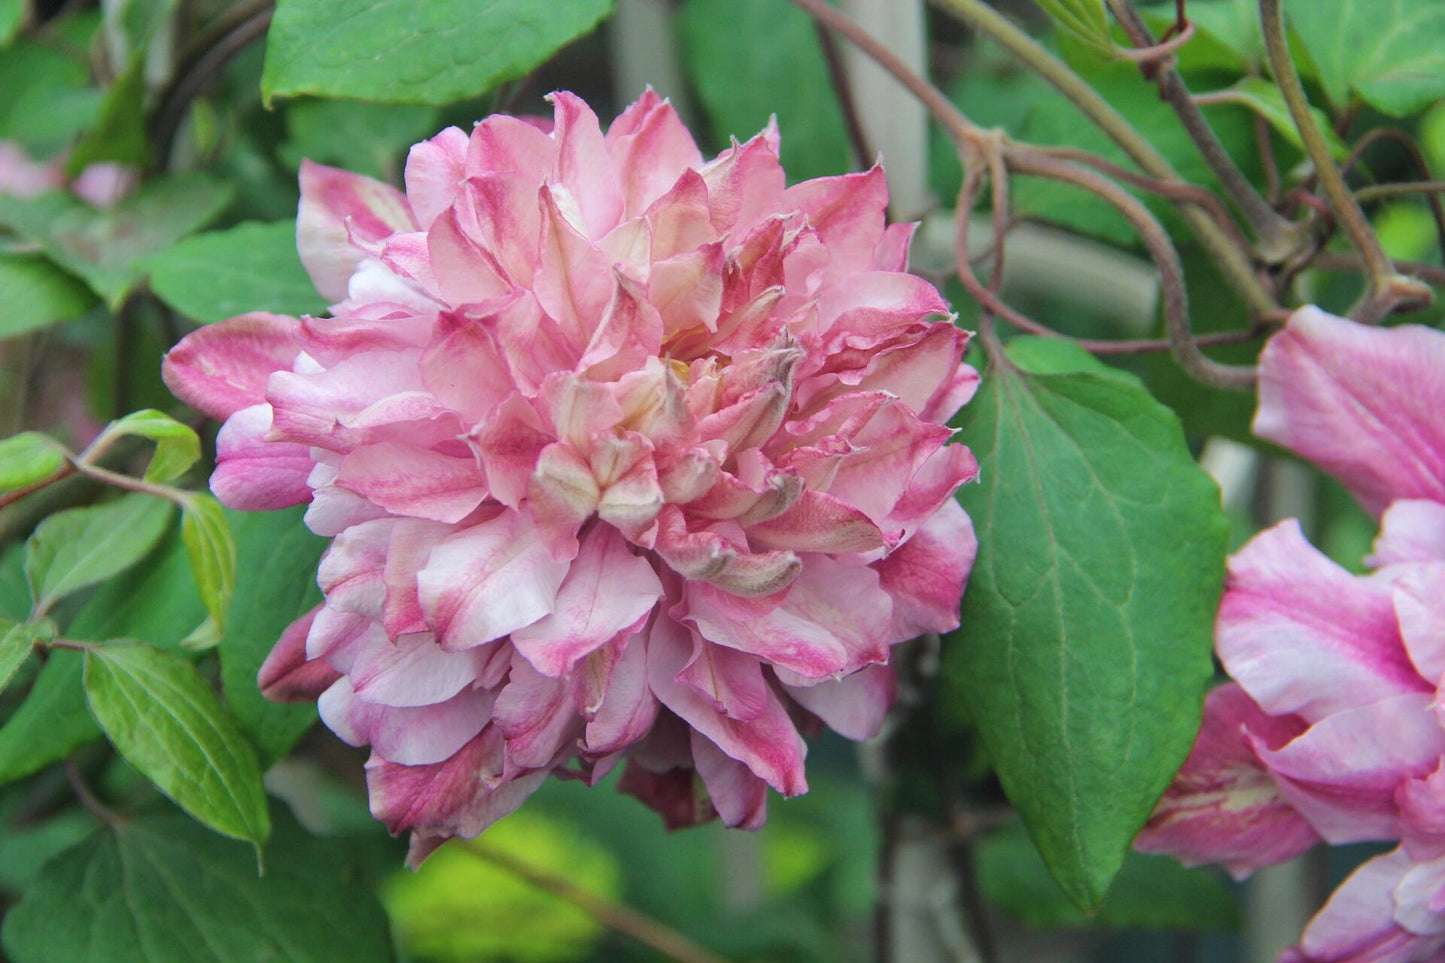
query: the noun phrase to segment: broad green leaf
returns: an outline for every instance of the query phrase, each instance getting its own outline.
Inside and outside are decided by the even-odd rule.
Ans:
[[[8,44],[15,36],[24,24],[27,10],[27,0],[0,0],[0,46]]]
[[[236,549],[225,514],[219,502],[206,494],[192,494],[183,506],[182,534],[196,585],[210,617],[218,627],[224,627],[236,578]]]
[[[16,672],[29,656],[38,642],[50,641],[55,635],[55,625],[48,620],[33,622],[12,623],[0,618],[0,691],[4,690]]]
[[[1092,915],[1079,910],[1058,887],[1021,824],[1015,824],[984,837],[975,847],[975,868],[980,889],[986,898],[1023,922],[1038,927],[1076,927],[1176,929],[1195,930],[1233,929],[1239,925],[1239,907],[1217,871],[1185,868],[1171,858],[1131,852],[1098,912]]]
[[[207,223],[228,204],[231,189],[200,174],[181,174],[151,181],[108,211],[97,210],[64,192],[50,192],[27,201],[0,196],[0,224],[39,244],[56,263],[85,280],[113,309],[143,277],[141,260]]]
[[[97,722],[123,758],[196,819],[226,835],[262,844],[271,830],[265,796],[255,752],[195,668],[187,659],[138,642],[110,642],[85,651],[84,686],[88,705]]]
[[[319,312],[326,307],[299,261],[296,245],[295,224],[294,220],[270,224],[246,223],[226,230],[193,235],[147,259],[151,289],[174,309],[204,323],[216,322],[248,311],[268,311],[281,314],[298,315]]]
[[[530,0],[436,0],[421,5],[410,0],[280,0],[268,33],[262,87],[264,98],[315,95],[394,103],[445,104],[484,94],[500,83],[527,74],[567,43],[593,29],[611,10],[610,0],[556,0],[541,6]]]
[[[2,935],[5,954],[16,963],[171,963],[206,960],[215,963],[254,963],[261,960],[284,960],[290,963],[386,963],[394,957],[385,915],[343,841],[313,838],[278,808],[275,838],[268,851],[267,873],[260,878],[247,847],[217,836],[181,815],[148,815],[96,833],[47,864],[5,919]]]
[[[97,642],[115,638],[136,638],[166,648],[174,648],[207,615],[194,586],[184,548],[175,530],[145,562],[106,582],[93,594],[66,628],[66,637]],[[20,708],[0,728],[0,785],[27,775],[69,756],[75,749],[102,736],[86,708],[82,684],[82,657],[74,651],[52,650]]]
[[[705,109],[716,145],[725,147],[730,136],[744,141],[767,125],[770,115],[776,114],[781,136],[781,155],[784,168],[792,181],[846,172],[854,167],[843,118],[810,17],[789,4],[766,0],[686,0],[678,16],[683,63]]]
[[[14,491],[44,480],[65,466],[66,458],[63,448],[51,438],[39,432],[24,432],[0,441],[0,492]]]
[[[0,138],[16,141],[36,158],[49,158],[62,150],[93,121],[100,107],[101,93],[89,85],[89,70],[82,57],[73,57],[34,41],[20,40],[0,51],[0,89],[8,93],[0,99]]]
[[[0,316],[0,339],[13,337],[79,316],[96,304],[96,299],[83,282],[62,270],[40,255],[5,253],[0,255],[0,296],[7,309]]]
[[[37,612],[44,613],[61,597],[106,579],[130,567],[149,553],[164,533],[173,509],[168,501],[145,494],[129,494],[105,504],[62,511],[46,518],[36,529],[27,543],[26,572]]]
[[[1103,0],[1036,0],[1037,4],[1049,14],[1062,27],[1088,46],[1102,53],[1109,53],[1114,46]]]
[[[1273,128],[1297,148],[1303,149],[1302,141],[1281,91],[1273,82],[1256,77],[1247,77],[1230,87],[1208,93],[1210,103],[1229,102],[1244,106],[1267,121]],[[1349,155],[1349,148],[1335,133],[1327,115],[1316,107],[1311,109],[1333,156],[1339,160]]]
[[[263,697],[256,684],[258,670],[285,628],[320,601],[315,569],[327,542],[306,529],[301,508],[281,512],[251,513],[227,512],[237,545],[237,580],[230,613],[220,644],[221,689],[234,718],[259,751],[263,767],[282,757],[317,718],[314,704],[278,704]]]
[[[1186,73],[1196,70],[1231,70],[1238,73],[1259,73],[1265,56],[1261,31],[1258,0],[1190,0],[1186,12],[1196,28],[1195,36],[1176,53],[1180,70]],[[1158,34],[1175,23],[1175,13],[1172,6],[1138,10],[1144,19]]]
[[[106,91],[94,124],[79,140],[66,160],[65,169],[70,176],[77,176],[92,162],[115,162],[138,166],[146,164],[150,149],[144,107],[146,93],[143,56],[137,54]]]
[[[1001,781],[1052,872],[1072,902],[1089,911],[1100,905],[1134,838],[1190,749],[1198,727],[1205,686],[1211,676],[1212,623],[1222,584],[1228,526],[1214,484],[1189,456],[1176,418],[1128,375],[1109,370],[1071,344],[1022,338],[1010,352],[1021,369],[994,364],[960,419],[963,439],[980,459],[982,484],[966,486],[958,495],[980,534],[980,549],[961,612],[962,628],[950,637],[945,654],[945,706],[959,700],[982,735]]]
[[[132,435],[144,437],[157,443],[155,452],[145,472],[145,480],[163,483],[169,482],[184,474],[201,456],[200,439],[194,430],[157,410],[146,409],[129,414],[107,426],[104,435],[118,437]]]
[[[1352,91],[1368,104],[1393,117],[1405,117],[1445,97],[1445,5],[1435,0],[1287,0],[1289,23],[1308,52],[1318,72],[1318,79],[1336,111],[1347,108]]]

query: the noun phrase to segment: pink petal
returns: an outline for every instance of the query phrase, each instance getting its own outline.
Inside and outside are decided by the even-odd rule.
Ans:
[[[759,719],[774,698],[764,678],[757,658],[707,642],[692,632],[692,655],[676,676],[676,681],[683,683],[702,695],[711,703],[715,711],[732,719],[747,722]]]
[[[1298,947],[1281,957],[1281,963],[1414,963],[1431,959],[1432,939],[1423,939],[1407,931],[1396,922],[1393,892],[1414,864],[1403,850],[1397,849],[1366,862],[1356,869],[1334,893],[1323,909],[1311,920]]]
[[[713,225],[718,232],[744,233],[765,216],[779,211],[785,187],[785,176],[778,159],[776,127],[771,127],[742,145],[736,145],[702,168],[701,173],[707,185]]]
[[[1350,575],[1310,546],[1293,519],[1259,534],[1230,560],[1228,580],[1217,621],[1216,648],[1228,672],[1267,711],[1274,714],[1297,713],[1312,721],[1393,695],[1427,690],[1401,645],[1394,608],[1387,585]]]
[[[511,293],[511,284],[502,277],[502,269],[489,254],[463,233],[454,210],[448,210],[438,217],[426,235],[426,250],[427,262],[435,278],[435,289],[446,303],[453,305],[479,303]]]
[[[883,534],[865,513],[828,494],[806,490],[799,499],[784,513],[774,518],[750,525],[747,530],[751,540],[767,548],[805,552],[848,553],[865,553],[885,546]]]
[[[600,492],[590,465],[571,445],[559,441],[542,450],[527,490],[527,505],[540,537],[555,557],[570,557],[578,552],[577,532],[582,523],[596,510]]]
[[[560,587],[551,614],[532,624],[512,632],[512,640],[518,651],[542,674],[555,677],[569,673],[576,662],[646,616],[663,594],[663,588],[647,559],[632,552],[619,534],[608,526],[596,526],[582,539],[580,549]]]
[[[866,667],[841,679],[825,681],[805,686],[785,686],[789,695],[807,710],[817,716],[832,729],[847,738],[859,741],[871,739],[878,734],[893,703],[896,690],[895,676],[891,667],[874,665]]]
[[[1390,584],[1401,637],[1410,659],[1425,679],[1439,683],[1445,676],[1445,604],[1445,561],[1411,566]]]
[[[488,493],[481,471],[473,457],[454,457],[431,450],[399,443],[384,442],[360,448],[345,457],[334,483],[357,493],[392,513],[448,523],[460,522],[480,505]]]
[[[307,480],[315,464],[307,447],[291,443],[265,441],[272,425],[271,406],[262,403],[237,411],[228,418],[217,435],[217,467],[210,480],[211,490],[222,503],[237,510],[250,511],[276,510],[309,501],[312,493]]]
[[[467,421],[477,424],[487,421],[492,413],[515,389],[505,356],[494,334],[486,325],[458,318],[454,329],[427,349],[421,360],[422,378],[428,390],[443,404],[459,413]]]
[[[493,496],[510,508],[517,509],[526,495],[541,452],[554,441],[552,435],[544,430],[542,422],[532,405],[518,393],[513,393],[503,401],[490,420],[477,426],[470,437],[470,442],[484,469],[488,485]]]
[[[445,702],[417,707],[395,707],[365,702],[357,697],[346,678],[341,678],[319,697],[318,707],[322,721],[342,740],[354,746],[370,744],[378,756],[402,765],[422,765],[445,762],[481,731],[491,714],[493,694],[478,690],[464,690]]]
[[[466,162],[466,173],[471,177],[497,172],[512,172],[525,176],[534,187],[547,177],[555,164],[557,149],[555,140],[530,123],[513,116],[493,114],[474,126],[470,139]]]
[[[1142,852],[1170,854],[1186,864],[1220,863],[1238,880],[1260,868],[1287,860],[1315,845],[1320,837],[1288,803],[1250,745],[1249,735],[1272,747],[1283,746],[1306,728],[1299,716],[1275,717],[1266,715],[1237,684],[1229,683],[1213,690],[1206,699],[1201,730],[1190,755],[1133,845]]]
[[[257,685],[268,699],[277,702],[312,702],[341,676],[329,664],[322,660],[308,661],[306,653],[306,640],[321,605],[317,605],[286,628],[260,668],[257,679]]]
[[[299,173],[301,196],[297,220],[297,245],[301,260],[319,293],[330,301],[339,301],[347,296],[348,282],[365,254],[351,242],[353,236],[367,242],[378,242],[398,231],[417,230],[417,225],[405,196],[394,188],[371,178],[303,160]]]
[[[802,570],[802,561],[792,552],[751,552],[736,525],[732,531],[720,526],[713,530],[688,531],[682,511],[668,505],[659,516],[659,529],[655,550],[667,565],[687,580],[705,582],[734,595],[753,598],[771,596],[787,587]]]
[[[872,566],[879,576],[880,585],[893,601],[891,636],[899,641],[928,633],[947,633],[959,627],[959,613],[963,592],[977,552],[977,541],[970,518],[957,503],[951,500],[944,504],[910,539]]]
[[[803,771],[804,745],[781,703],[769,693],[763,711],[753,720],[745,722],[732,719],[716,711],[711,700],[691,688],[676,681],[692,653],[687,629],[664,617],[656,620],[648,639],[648,675],[650,686],[661,702],[730,757],[742,762],[755,774],[781,793],[790,796],[806,792],[807,786]]]
[[[469,135],[454,126],[445,129],[430,139],[414,145],[410,149],[405,167],[405,180],[407,200],[421,228],[427,229],[436,218],[453,203],[460,184],[465,177],[465,164]]]
[[[604,696],[585,729],[584,747],[587,754],[598,757],[621,750],[642,738],[651,730],[658,713],[659,703],[647,683],[646,648],[642,638],[635,637],[626,642],[617,661],[613,663]]]
[[[1431,711],[1432,695],[1412,694],[1386,698],[1372,704],[1336,713],[1315,724],[1292,742],[1274,751],[1252,737],[1261,761],[1270,770],[1290,803],[1327,840],[1335,844],[1365,840],[1398,838],[1399,830],[1395,791],[1404,781],[1433,772],[1445,748],[1445,736]]]
[[[368,648],[358,655],[348,672],[349,682],[356,695],[366,702],[396,707],[412,707],[432,705],[444,702],[475,682],[489,654],[472,649],[461,652],[443,650],[429,634],[414,634]]]
[[[654,264],[648,282],[648,298],[659,312],[664,330],[669,333],[682,332],[695,327],[715,328],[721,308],[725,262],[724,248],[720,243],[707,245]]]
[[[549,95],[555,111],[554,138],[557,144],[555,177],[575,198],[581,210],[588,238],[599,239],[615,226],[622,213],[623,199],[616,174],[595,114],[585,102],[571,93],[563,91]]]
[[[614,278],[611,262],[564,213],[557,187],[543,186],[538,194],[541,211],[541,249],[533,284],[534,294],[545,312],[555,320],[573,348],[580,353],[588,343],[613,294]]]
[[[1377,515],[1393,500],[1418,497],[1445,503],[1445,422],[1438,416],[1445,406],[1445,333],[1413,325],[1389,329],[1365,326],[1306,307],[1295,312],[1286,328],[1270,340],[1260,358],[1260,406],[1253,425],[1255,433],[1308,458],[1342,481],[1371,513]]]
[[[717,816],[713,806],[698,790],[696,774],[692,769],[674,769],[655,773],[639,765],[635,759],[629,759],[628,764],[617,784],[618,791],[631,795],[662,816],[666,828],[670,831],[702,824]]]
[[[832,264],[847,272],[861,271],[872,265],[874,249],[882,237],[888,197],[887,186],[882,167],[875,165],[870,171],[834,177],[815,178],[793,186],[783,194],[782,208],[799,210],[806,215],[811,226],[818,231],[828,249]]]
[[[685,170],[701,167],[702,158],[692,137],[669,102],[648,88],[636,103],[631,105],[610,125],[605,138],[607,149],[618,172],[623,201],[623,216],[631,217],[644,210],[670,187]]]
[[[880,587],[877,573],[865,567],[845,564],[823,555],[808,556],[800,575],[789,585],[782,603],[766,599],[745,599],[701,583],[689,582],[685,589],[685,610],[679,617],[694,626],[705,639],[751,654],[766,662],[814,680],[840,677],[870,664],[887,662],[892,602]]]
[[[1375,542],[1373,555],[1366,561],[1374,567],[1413,562],[1445,561],[1445,504],[1431,501],[1406,499],[1392,503],[1382,516],[1380,533]]]
[[[470,236],[474,238],[502,269],[512,284],[530,287],[533,280],[541,230],[541,214],[537,200],[537,181],[515,172],[496,172],[473,177],[466,183],[458,210],[460,227]]]
[[[417,575],[420,601],[443,647],[455,651],[478,646],[530,624],[551,612],[561,583],[569,567],[567,562],[554,561],[525,516],[506,510],[493,519],[476,524],[446,539],[432,551],[429,562]]]
[[[723,823],[730,827],[745,829],[758,829],[766,822],[767,784],[744,764],[734,759],[697,731],[691,733],[692,752],[697,772],[707,790],[709,801]]]
[[[582,732],[583,723],[568,692],[568,681],[541,675],[522,658],[514,656],[509,680],[497,700],[495,720],[507,740],[506,755],[509,764],[524,768],[550,767],[558,753]]]
[[[267,380],[275,371],[289,371],[300,349],[297,340],[300,324],[295,318],[259,312],[255,312],[197,329],[170,350],[163,361],[162,374],[166,384],[178,398],[210,417],[223,420],[240,410],[265,401]]]

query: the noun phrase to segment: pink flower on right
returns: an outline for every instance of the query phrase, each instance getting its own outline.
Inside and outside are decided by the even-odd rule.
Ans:
[[[1232,558],[1216,629],[1216,650],[1232,681],[1209,694],[1199,741],[1136,844],[1143,851],[1171,854],[1188,863],[1219,862],[1238,878],[1296,855],[1318,842],[1393,841],[1398,847],[1361,865],[1332,896],[1280,963],[1416,963],[1445,960],[1445,588],[1445,333],[1417,326],[1372,329],[1307,306],[1269,343],[1262,354],[1255,433],[1312,461],[1342,482],[1381,523],[1367,576],[1351,575],[1310,545],[1293,519],[1260,533]]]

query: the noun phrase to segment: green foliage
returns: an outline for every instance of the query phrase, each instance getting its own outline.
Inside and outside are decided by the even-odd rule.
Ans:
[[[1445,96],[1445,7],[1435,0],[1288,0],[1289,23],[1314,61],[1320,83],[1337,113],[1347,109],[1352,93],[1371,106],[1392,117],[1402,117],[1424,109]]]
[[[285,628],[321,600],[316,583],[316,567],[327,542],[309,532],[302,520],[301,508],[269,513],[226,513],[236,540],[238,573],[230,614],[219,646],[222,690],[233,717],[258,750],[264,767],[282,757],[317,717],[313,704],[278,704],[263,698],[255,682],[259,668]]]
[[[194,235],[147,259],[152,290],[175,310],[208,324],[254,310],[293,315],[316,313],[324,309],[324,302],[317,294],[297,255],[294,220],[268,224],[246,223],[225,230]]]
[[[126,569],[148,554],[164,534],[172,512],[169,502],[145,494],[130,494],[105,504],[68,510],[51,515],[40,524],[27,544],[26,573],[38,613],[45,613],[62,597],[106,579]]]
[[[1039,6],[1049,13],[1060,26],[1088,46],[1102,53],[1109,53],[1114,45],[1110,27],[1103,0],[1036,0]]]
[[[6,916],[1,936],[6,954],[17,963],[173,963],[184,960],[210,960],[219,963],[253,963],[258,960],[286,960],[295,963],[387,963],[392,957],[385,916],[373,895],[357,876],[354,860],[340,842],[315,839],[279,812],[265,876],[258,876],[255,862],[245,847],[217,836],[176,814],[147,816],[99,831],[46,865],[18,905]]]
[[[65,466],[66,460],[63,449],[49,437],[39,432],[24,432],[0,441],[0,492],[8,492],[20,489],[45,479]]]
[[[963,699],[972,723],[979,728],[1002,782],[1057,880],[1072,901],[1086,910],[1099,906],[1131,843],[1194,741],[1205,686],[1211,676],[1212,623],[1222,583],[1227,526],[1214,484],[1190,459],[1176,419],[1132,379],[1111,371],[1068,344],[1024,338],[1010,352],[1017,369],[995,364],[961,417],[962,436],[980,460],[982,483],[959,492],[981,536],[979,554],[962,607],[963,629],[950,638],[945,657],[945,697]]]
[[[155,452],[145,472],[145,480],[160,483],[170,482],[182,475],[201,457],[200,441],[194,430],[157,410],[147,409],[129,414],[108,426],[105,433],[107,437],[140,436],[156,442]]]
[[[979,886],[984,896],[1022,922],[1041,927],[1158,928],[1194,930],[1233,929],[1239,925],[1239,908],[1218,872],[1202,869],[1186,869],[1172,859],[1131,852],[1096,913],[1087,914],[1073,904],[1055,882],[1022,825],[1015,824],[984,837],[975,848],[975,863]]]
[[[270,825],[260,769],[253,749],[188,660],[139,642],[111,642],[85,650],[84,685],[88,706],[105,734],[125,760],[195,818],[218,832],[261,845],[269,835]]]
[[[105,93],[94,122],[77,143],[66,160],[66,172],[72,176],[78,175],[88,165],[95,162],[108,161],[140,166],[146,163],[150,150],[144,110],[145,89],[144,58],[138,53]]]
[[[12,40],[23,24],[26,12],[26,0],[0,0],[0,46],[7,44]]]
[[[15,140],[34,156],[47,157],[62,149],[92,123],[100,108],[103,95],[90,85],[87,66],[81,58],[71,56],[34,41],[20,40],[0,51],[0,89],[8,93],[0,102],[0,138]]]
[[[373,177],[391,183],[401,183],[407,146],[435,135],[442,125],[439,110],[433,106],[409,104],[383,104],[327,99],[303,99],[288,105],[285,118],[286,140],[279,145],[278,154],[288,168],[298,167],[303,158]]]
[[[96,299],[82,282],[39,255],[0,253],[0,289],[5,292],[6,310],[0,317],[0,339],[13,337],[82,315],[96,303]]]
[[[210,495],[196,493],[188,496],[182,506],[183,515],[181,532],[196,585],[211,621],[219,629],[224,627],[236,577],[236,547],[224,512],[220,504]]]
[[[781,158],[791,181],[842,173],[851,168],[853,161],[842,116],[811,20],[791,5],[770,0],[686,0],[677,20],[684,64],[706,110],[717,145],[726,145],[730,136],[745,141],[768,123],[775,113],[782,136]]]
[[[1213,102],[1234,102],[1246,107],[1267,121],[1272,128],[1297,148],[1302,149],[1302,142],[1282,93],[1274,83],[1257,77],[1248,77],[1227,88],[1209,93]],[[1339,161],[1348,156],[1349,148],[1334,131],[1326,114],[1317,108],[1311,108],[1332,155]]]
[[[261,83],[264,98],[316,95],[399,103],[444,104],[486,93],[498,84],[529,72],[567,43],[593,29],[611,10],[610,0],[556,0],[543,6],[524,0],[443,0],[419,5],[408,0],[281,0],[267,36],[266,61]]]
[[[57,264],[81,278],[114,309],[144,276],[143,259],[209,222],[228,204],[230,189],[201,174],[181,174],[153,180],[108,211],[98,210],[67,194],[53,191],[27,201],[0,195],[0,227],[7,227],[39,245]]]
[[[14,623],[0,617],[0,691],[4,690],[19,669],[29,657],[37,643],[47,642],[55,636],[55,625],[48,620]]]

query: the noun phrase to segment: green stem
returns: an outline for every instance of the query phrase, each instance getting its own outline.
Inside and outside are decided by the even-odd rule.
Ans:
[[[1111,105],[1075,72],[1008,20],[980,0],[933,0],[938,4],[977,30],[989,36],[1062,93],[1134,160],[1145,173],[1157,178],[1179,181],[1180,177],[1166,159]],[[1274,312],[1279,306],[1254,271],[1246,256],[1203,211],[1187,206],[1180,211],[1227,278],[1244,296],[1255,314]]]
[[[1329,146],[1311,111],[1308,99],[1290,54],[1285,36],[1283,11],[1279,0],[1260,0],[1261,25],[1268,59],[1277,84],[1283,95],[1306,152],[1314,165],[1318,179],[1336,221],[1342,226],[1363,259],[1369,282],[1369,294],[1353,314],[1358,320],[1377,321],[1404,301],[1419,300],[1429,303],[1432,294],[1428,287],[1398,273],[1383,249],[1366,216],[1346,184],[1343,175],[1334,162]]]

